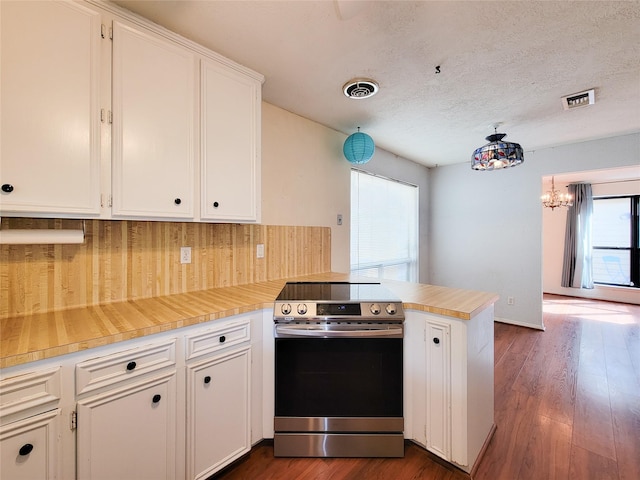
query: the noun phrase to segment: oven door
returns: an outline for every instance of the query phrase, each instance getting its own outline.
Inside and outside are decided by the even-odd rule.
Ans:
[[[334,336],[330,333],[321,335],[316,332],[317,336],[303,337],[296,335],[275,337],[275,391],[274,456],[291,457],[404,457],[403,416],[403,338],[387,332],[380,337],[371,336],[370,330],[363,336]]]
[[[382,430],[403,431],[403,339],[391,337],[320,337],[288,337],[275,339],[275,402],[276,430],[299,430],[308,424],[313,431],[320,427],[311,425],[318,422],[330,426],[332,422],[342,425],[337,429],[344,429],[344,422],[350,422],[358,431],[373,431]],[[393,419],[391,427],[385,425],[385,419]]]

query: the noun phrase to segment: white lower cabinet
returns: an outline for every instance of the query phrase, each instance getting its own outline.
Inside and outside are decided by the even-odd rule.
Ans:
[[[15,480],[48,480],[61,478],[60,441],[61,367],[55,366],[51,368],[34,369],[14,375],[3,376],[0,380],[0,479]]]
[[[175,478],[176,438],[176,375],[174,371],[169,373],[105,392],[77,402],[77,479],[132,480],[155,480]]]
[[[228,353],[187,366],[187,479],[204,479],[249,451],[251,447],[250,430],[250,374],[251,362],[250,345]]]
[[[444,323],[427,320],[426,325],[426,383],[428,387],[426,391],[426,446],[429,450],[445,459],[449,460],[451,456],[451,406],[450,402],[451,388],[450,370],[451,366],[450,349],[450,326]]]
[[[493,332],[493,306],[487,308],[468,320],[411,310],[406,310],[405,334],[405,437],[423,446],[433,453],[465,470],[470,472],[493,428],[493,387],[494,369]]]
[[[60,427],[60,419],[59,408],[21,420],[0,427],[0,478],[10,480],[50,480],[59,478],[58,473],[58,434]]]
[[[263,312],[259,311],[118,343],[0,370],[0,480],[70,480],[185,480],[206,479],[250,451],[252,443],[262,439],[262,361],[252,362],[252,355],[262,357]]]
[[[251,329],[252,315],[241,315],[234,318],[185,335],[186,380],[186,473],[189,480],[206,478],[249,451],[251,447]]]

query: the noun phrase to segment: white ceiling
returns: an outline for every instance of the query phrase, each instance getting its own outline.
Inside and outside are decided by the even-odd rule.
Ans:
[[[640,131],[640,1],[369,1],[325,0],[319,1],[121,0],[114,2],[264,75],[263,100],[348,135],[358,128],[372,136],[377,146],[427,166],[469,162],[473,150],[487,142],[483,138],[493,132],[491,125],[501,121],[498,131],[509,134],[505,139],[520,143],[526,151]],[[346,99],[341,86],[354,77],[374,78],[381,86],[377,96],[362,100]],[[564,111],[560,97],[593,88],[597,91],[595,105]]]

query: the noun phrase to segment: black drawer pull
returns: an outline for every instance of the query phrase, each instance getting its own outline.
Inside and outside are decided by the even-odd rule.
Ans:
[[[127,364],[126,369],[129,371],[131,371],[135,369],[137,365],[135,361],[132,361]]]
[[[218,208],[219,204],[219,202],[215,201],[214,203],[213,201],[213,206],[214,208]]]
[[[161,399],[161,395],[159,394],[155,394],[152,399],[152,402],[155,403],[159,403]]]
[[[222,343],[224,343],[226,341],[226,337],[224,336],[220,336],[219,338],[219,342]]]
[[[435,344],[439,344],[440,343],[440,339],[436,337],[435,338],[434,336],[433,341]]]
[[[21,456],[25,456],[31,453],[34,447],[33,446],[33,445],[28,443],[28,444],[23,445],[19,450],[19,455]]]
[[[181,200],[180,198],[176,198],[174,201],[174,202],[176,205],[180,205],[181,204]]]
[[[204,382],[205,384],[209,384],[211,381],[211,377],[209,376],[205,376],[204,378]]]
[[[2,192],[9,193],[11,193],[14,189],[13,185],[9,184],[3,184],[1,188]]]

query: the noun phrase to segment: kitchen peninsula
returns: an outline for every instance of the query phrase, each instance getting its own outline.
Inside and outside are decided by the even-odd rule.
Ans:
[[[173,440],[158,446],[170,454],[157,478],[204,478],[245,454],[259,440],[273,437],[273,301],[287,281],[283,279],[174,295],[113,303],[7,318],[0,320],[2,441],[13,439],[10,427],[40,416],[47,422],[47,431],[59,431],[61,440],[55,443],[47,467],[66,476],[75,476],[74,468],[89,474],[91,461],[97,465],[98,445],[90,442],[99,435],[98,426],[110,413],[99,408],[113,398],[120,398],[133,388],[140,391],[150,385],[151,393],[165,409],[161,416],[165,430],[151,434],[158,438],[169,434]],[[467,472],[471,472],[493,430],[493,305],[498,298],[496,294],[385,280],[384,285],[402,300],[406,312],[404,392],[405,402],[405,436]],[[231,433],[231,451],[224,445],[216,458],[203,460],[197,448],[201,433],[189,420],[195,416],[204,425],[216,425],[217,419],[206,419],[199,409],[197,386],[216,382],[217,369],[232,384],[215,405],[226,409],[224,416],[242,418],[237,434]],[[298,281],[353,281],[357,279],[346,274],[324,273],[287,279]],[[76,446],[74,431],[65,426],[68,416],[95,419],[77,427],[78,438],[84,438],[89,446]],[[223,372],[225,365],[232,375],[227,378]],[[225,393],[230,394],[232,401],[225,401]]]

